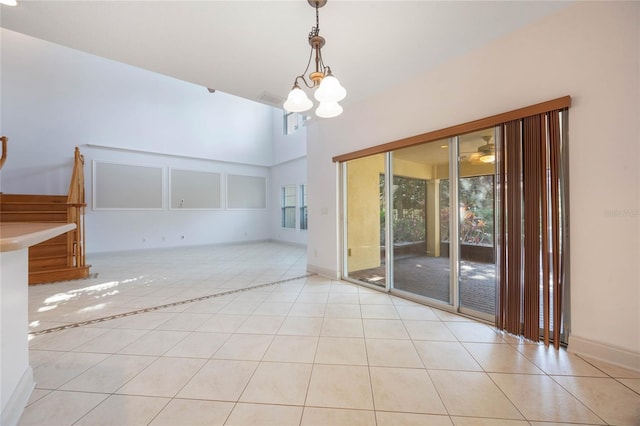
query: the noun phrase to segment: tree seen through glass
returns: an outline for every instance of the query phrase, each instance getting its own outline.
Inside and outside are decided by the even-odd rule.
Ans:
[[[494,246],[494,175],[489,175],[459,178],[460,224],[460,240],[462,244]],[[443,178],[440,182],[440,220],[441,242],[449,242],[449,180]]]

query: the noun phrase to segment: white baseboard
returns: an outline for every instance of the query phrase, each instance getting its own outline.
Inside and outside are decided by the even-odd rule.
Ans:
[[[335,279],[336,280],[340,278],[338,271],[318,266],[317,265],[307,264],[307,271],[318,274],[331,279]]]
[[[640,352],[636,352],[626,349],[607,344],[597,342],[584,338],[573,335],[570,335],[568,344],[567,351],[574,354],[583,355],[612,364],[636,371],[640,373]]]
[[[26,405],[30,398],[35,385],[32,368],[29,366],[25,371],[21,379],[15,388],[6,405],[2,411],[0,424],[7,426],[13,426],[17,425]]]

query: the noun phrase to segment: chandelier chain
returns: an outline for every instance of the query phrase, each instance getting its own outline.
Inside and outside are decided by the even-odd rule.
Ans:
[[[316,15],[316,26],[312,28],[311,32],[309,34],[308,38],[310,39],[314,37],[319,35],[320,28],[319,27],[319,2],[316,1],[316,7],[315,5]]]

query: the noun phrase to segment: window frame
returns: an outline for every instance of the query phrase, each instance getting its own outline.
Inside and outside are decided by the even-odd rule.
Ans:
[[[281,198],[280,202],[281,208],[281,218],[280,222],[281,228],[286,229],[296,229],[297,221],[296,215],[297,205],[297,185],[285,185],[281,187]],[[293,211],[293,222],[292,226],[286,226],[291,225],[289,222],[291,219],[291,213],[287,213]],[[287,192],[287,190],[293,189],[293,194]],[[289,203],[293,200],[293,204]]]
[[[306,187],[308,186],[305,184],[299,184],[299,209],[298,207],[299,214],[299,229],[303,231],[308,230],[308,210],[307,201],[308,193]]]

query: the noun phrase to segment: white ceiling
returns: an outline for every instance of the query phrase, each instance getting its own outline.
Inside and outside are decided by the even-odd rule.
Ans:
[[[207,87],[257,101],[263,92],[285,98],[296,75],[302,73],[309,55],[307,36],[315,22],[315,11],[305,0],[263,1],[37,1],[19,0],[17,7],[2,6],[0,20],[2,27]],[[359,1],[329,0],[327,5],[320,9],[320,33],[328,40],[322,51],[324,59],[349,92],[343,104],[354,103],[425,71],[449,59],[479,47],[562,8],[570,3],[554,1]]]

